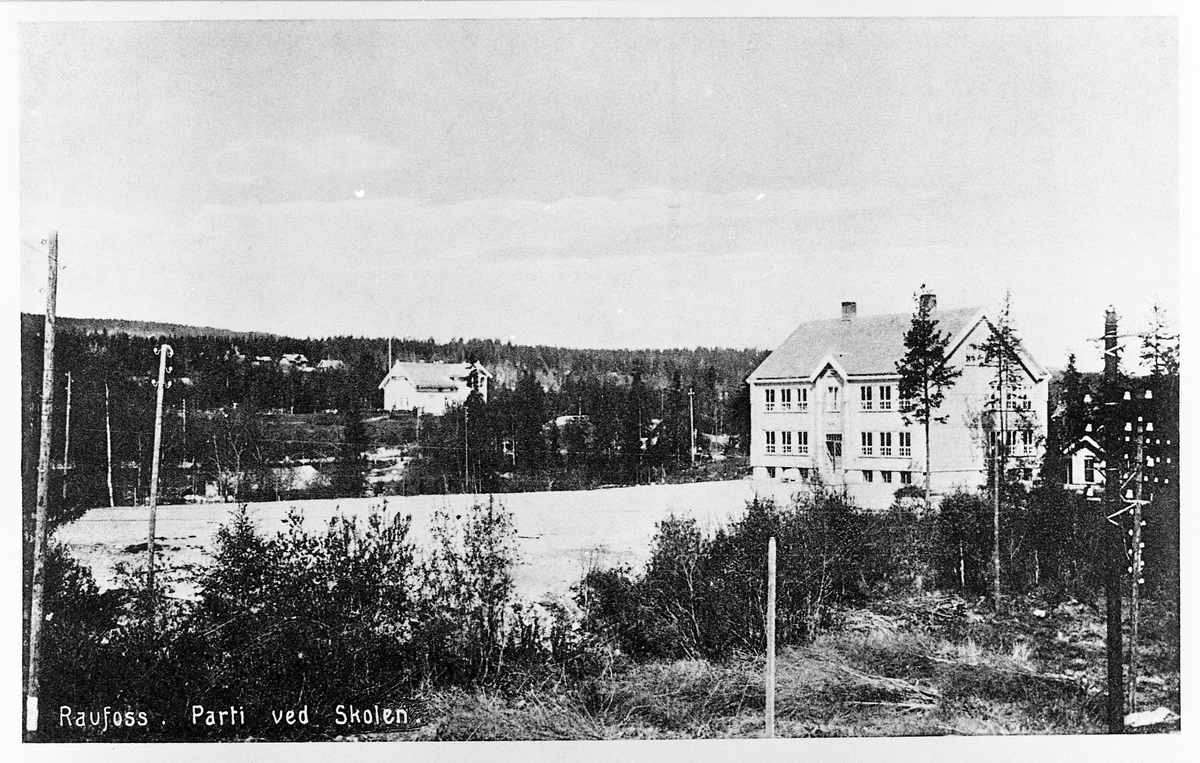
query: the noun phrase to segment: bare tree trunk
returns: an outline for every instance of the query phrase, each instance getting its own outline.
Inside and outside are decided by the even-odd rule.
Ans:
[[[105,384],[106,442],[107,450],[107,483],[110,503],[110,507],[114,507],[115,503],[112,465],[111,423],[110,419],[109,396],[109,386],[106,379]]]
[[[930,516],[932,510],[931,499],[931,465],[930,442],[931,442],[930,431],[931,426],[929,417],[927,417],[925,423],[925,512],[927,517]]]
[[[997,438],[994,460],[993,511],[993,529],[994,533],[992,554],[993,570],[993,604],[995,611],[999,612],[1001,605],[1000,599],[1001,595],[1000,576],[1001,572],[1000,559],[1000,482],[1001,478],[1000,455],[1000,438]]]

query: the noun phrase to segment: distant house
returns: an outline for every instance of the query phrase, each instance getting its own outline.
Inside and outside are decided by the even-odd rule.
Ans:
[[[297,353],[286,353],[281,356],[279,363],[280,367],[284,370],[313,371],[313,369],[309,361],[305,355]]]
[[[573,451],[586,450],[592,446],[594,439],[594,426],[589,415],[561,415],[543,424],[543,433],[548,436],[553,435],[558,444],[558,454],[565,456]]]
[[[1105,466],[1103,449],[1092,437],[1085,435],[1066,449],[1067,463],[1064,485],[1067,489],[1087,494],[1091,494],[1105,485]]]
[[[922,481],[926,458],[922,426],[904,423],[900,410],[896,364],[905,354],[904,337],[911,324],[911,314],[857,316],[854,302],[843,302],[841,318],[803,323],[747,378],[751,388],[751,462],[755,478],[800,482],[816,475],[826,485],[844,486],[865,507],[886,509],[896,488]],[[944,493],[957,487],[976,488],[986,483],[987,454],[993,435],[989,424],[1002,409],[1007,421],[1027,419],[1028,426],[1005,430],[1006,445],[1012,461],[1027,481],[1034,479],[1045,434],[1049,374],[1022,349],[1019,354],[1021,390],[1006,395],[998,406],[991,385],[994,374],[976,347],[989,337],[989,320],[981,309],[937,310],[934,294],[924,295],[941,332],[950,336],[946,361],[963,372],[937,412],[948,420],[932,425],[933,493]]]
[[[318,371],[340,371],[345,370],[346,366],[345,361],[338,359],[324,359],[318,362],[316,367]]]
[[[488,381],[493,375],[478,363],[448,363],[396,362],[378,386],[384,393],[384,409],[394,411],[415,410],[432,415],[442,415],[451,405],[464,403],[471,391],[476,390],[487,401]]]

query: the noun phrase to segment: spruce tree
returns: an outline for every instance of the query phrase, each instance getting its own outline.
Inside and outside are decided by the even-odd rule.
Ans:
[[[993,595],[994,605],[998,612],[1000,605],[1000,507],[1008,460],[1009,432],[1032,432],[1034,421],[1032,412],[1014,404],[1014,398],[1024,388],[1025,374],[1020,357],[1022,342],[1011,322],[1011,295],[1006,293],[1005,300],[995,322],[989,324],[988,338],[976,348],[983,352],[983,365],[996,369],[991,382],[992,392],[990,426],[994,443],[992,457],[993,525]]]
[[[899,391],[901,413],[906,424],[919,423],[924,427],[925,447],[925,508],[927,512],[931,509],[931,472],[930,429],[933,422],[944,423],[948,417],[934,415],[944,400],[946,390],[953,385],[962,372],[947,364],[945,352],[950,336],[938,331],[938,322],[932,317],[930,301],[917,294],[915,311],[908,331],[905,336],[906,355],[895,365],[900,376]]]

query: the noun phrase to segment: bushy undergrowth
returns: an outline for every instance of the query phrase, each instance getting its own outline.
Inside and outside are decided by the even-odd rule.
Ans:
[[[591,571],[578,588],[576,600],[584,611],[584,628],[631,658],[724,658],[740,651],[760,651],[763,645],[767,581],[765,562],[770,536],[777,540],[777,637],[781,644],[809,641],[828,621],[832,603],[861,599],[885,570],[865,537],[872,519],[840,494],[820,490],[798,497],[786,508],[769,499],[756,498],[748,504],[746,516],[707,538],[701,534],[694,520],[672,517],[660,523],[644,574],[634,575],[627,569]]]
[[[153,617],[148,611],[142,572],[127,571],[125,588],[101,593],[87,572],[59,550],[50,560],[51,622],[46,641],[41,726],[49,738],[231,738],[230,729],[183,722],[193,704],[225,708],[231,705],[257,710],[310,706],[310,723],[292,727],[248,722],[244,735],[299,739],[329,735],[329,710],[337,704],[372,704],[412,699],[435,688],[455,685],[505,688],[515,674],[549,676],[564,670],[556,661],[578,663],[579,642],[560,611],[539,612],[514,600],[512,576],[517,551],[511,514],[490,501],[455,517],[435,517],[432,548],[422,555],[409,540],[410,518],[375,508],[364,520],[336,516],[318,533],[304,530],[300,512],[292,511],[283,530],[272,537],[260,532],[243,506],[217,534],[212,564],[199,578],[200,599],[185,603],[156,591]],[[56,722],[60,703],[78,707],[147,710],[156,729],[79,729]]]
[[[1013,632],[1056,634],[1048,621],[1017,622],[1015,614],[967,617],[965,594],[983,594],[991,581],[991,507],[981,495],[957,492],[944,498],[939,511],[925,515],[915,490],[902,488],[888,512],[863,512],[841,494],[815,486],[786,505],[755,498],[739,520],[706,536],[694,520],[672,516],[659,524],[645,569],[593,569],[576,588],[574,601],[532,606],[515,598],[512,574],[517,555],[513,517],[491,500],[456,516],[435,515],[428,549],[414,547],[408,517],[377,507],[360,519],[338,516],[314,533],[293,510],[281,531],[265,534],[242,506],[217,533],[212,564],[198,576],[199,599],[185,602],[161,587],[148,598],[142,568],[123,571],[123,587],[105,592],[60,548],[48,560],[41,725],[48,740],[315,739],[342,732],[329,726],[331,706],[445,697],[459,689],[504,704],[520,697],[558,698],[514,717],[479,726],[488,708],[459,715],[463,724],[432,733],[449,738],[505,737],[596,736],[600,727],[555,705],[565,696],[591,712],[637,719],[674,733],[740,733],[726,722],[757,707],[761,695],[752,692],[765,639],[767,545],[772,536],[777,542],[777,643],[819,661],[834,637],[847,666],[795,663],[795,695],[781,694],[781,707],[809,713],[806,693],[821,687],[823,707],[928,706],[935,700],[912,681],[937,683],[939,702],[972,709],[981,695],[1015,707],[1046,705],[1036,728],[1086,726],[1094,709],[1077,703],[1072,688],[1032,675],[1019,664],[1031,647],[1006,640]],[[1013,594],[1040,588],[1039,606],[1058,612],[1055,601],[1085,601],[1100,585],[1098,507],[1058,491],[1036,490],[1002,509],[1002,582]],[[182,723],[194,702],[210,707],[311,708],[312,724],[229,729]],[[1167,595],[1145,629],[1147,667],[1178,672],[1178,601]],[[149,713],[152,729],[63,726],[57,714],[61,706]],[[1172,534],[1161,530],[1147,545],[1162,557],[1147,565],[1147,589],[1171,592],[1170,561]],[[944,654],[947,638],[958,648],[993,654],[982,668],[973,654]],[[906,619],[919,633],[901,634],[889,623]],[[854,642],[855,633],[878,631],[887,635]],[[653,689],[653,708],[642,707],[647,686]],[[1017,663],[1001,665],[997,656],[1012,652]],[[851,677],[850,690],[830,678]],[[939,628],[941,642],[922,629]],[[1047,651],[1065,638],[1060,629]]]

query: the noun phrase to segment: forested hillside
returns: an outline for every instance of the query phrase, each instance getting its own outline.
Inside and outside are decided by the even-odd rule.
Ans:
[[[466,412],[456,408],[440,419],[362,427],[383,404],[378,384],[388,369],[389,345],[387,338],[339,337],[312,339],[125,321],[61,318],[57,324],[52,455],[56,503],[77,507],[145,502],[149,479],[158,345],[165,341],[173,347],[164,404],[163,489],[172,501],[226,474],[261,475],[234,490],[240,497],[272,467],[297,461],[337,462],[323,470],[356,472],[359,477],[333,478],[332,488],[361,493],[364,449],[381,444],[412,447],[412,480],[405,490],[513,489],[644,481],[653,473],[663,476],[689,458],[691,421],[700,433],[731,436],[734,449],[749,424],[744,379],[766,353],[751,349],[599,350],[520,345],[491,340],[392,339],[390,353],[393,360],[480,362],[494,374],[489,404],[472,401],[473,426],[466,435]],[[28,503],[36,477],[44,316],[22,314],[22,470]],[[284,354],[303,354],[314,368],[323,360],[342,361],[332,370],[299,369],[279,363]],[[567,414],[578,418],[563,428],[546,424]],[[70,381],[70,433],[68,441],[68,377]],[[461,446],[475,446],[468,457]]]

